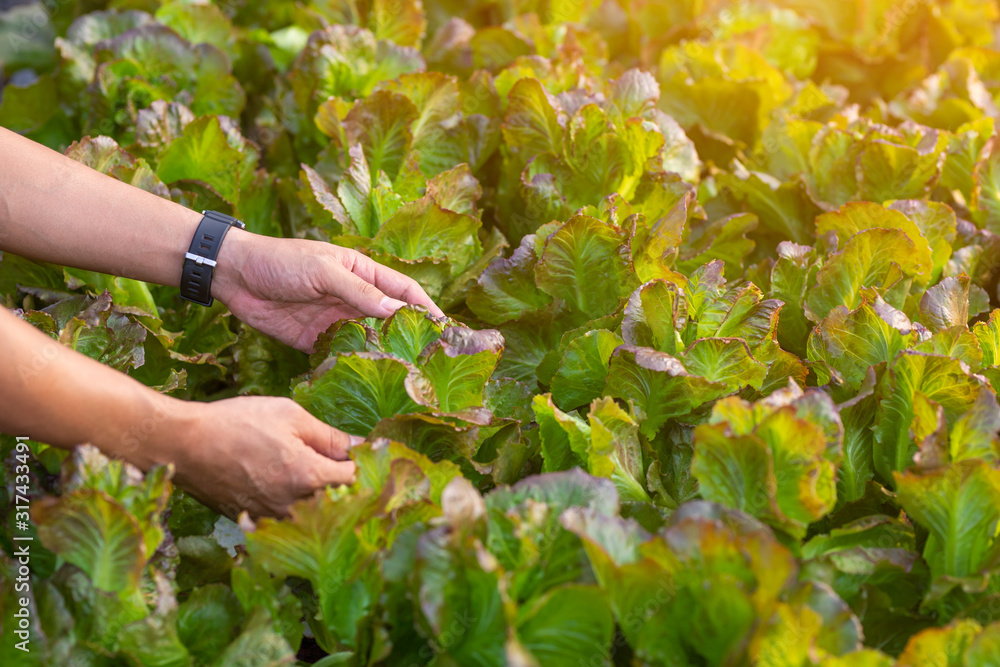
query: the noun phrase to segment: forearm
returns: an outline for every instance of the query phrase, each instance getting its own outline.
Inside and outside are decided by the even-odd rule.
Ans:
[[[156,463],[169,463],[173,456],[159,445],[159,436],[184,428],[186,419],[191,418],[192,410],[183,402],[160,394],[126,375],[65,347],[21,320],[5,309],[0,308],[0,431],[14,435],[24,435],[38,441],[65,448],[84,442],[94,444],[109,456],[122,458],[144,469]]]
[[[179,285],[183,260],[201,217],[200,213],[112,178],[8,130],[0,127],[0,249],[34,259],[172,286]],[[220,268],[226,258],[220,253]]]

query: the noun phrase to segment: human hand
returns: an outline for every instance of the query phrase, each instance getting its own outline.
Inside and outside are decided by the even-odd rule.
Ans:
[[[309,496],[329,484],[350,484],[353,480],[356,465],[347,456],[348,447],[361,439],[328,426],[311,415],[302,407],[287,398],[247,396],[205,403],[185,402],[176,428],[162,429],[161,442],[147,443],[148,447],[175,464],[175,482],[207,505],[235,519],[244,509],[254,518],[262,516],[286,516],[292,502]]]
[[[407,303],[427,306],[434,315],[444,315],[414,279],[375,262],[357,251],[322,242],[299,239],[277,239],[233,230],[226,237],[221,249],[212,288],[213,295],[227,305],[232,313],[243,322],[301,351],[311,352],[318,335],[337,320],[367,316],[386,318]]]

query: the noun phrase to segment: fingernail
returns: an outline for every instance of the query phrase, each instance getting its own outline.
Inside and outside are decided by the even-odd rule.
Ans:
[[[349,435],[349,446],[352,447],[362,444],[365,440],[363,437],[351,434],[353,435]]]
[[[407,304],[402,301],[388,297],[383,297],[380,303],[381,307],[392,312],[394,312]]]

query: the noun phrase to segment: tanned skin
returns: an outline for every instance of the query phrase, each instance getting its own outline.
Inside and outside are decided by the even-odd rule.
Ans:
[[[245,509],[252,516],[284,516],[291,503],[331,484],[350,483],[355,471],[346,453],[354,438],[317,420],[288,398],[240,397],[207,403],[184,401],[157,393],[126,375],[68,349],[0,307],[0,431],[65,448],[87,442],[146,471],[155,464],[174,464],[176,482],[207,504],[233,517]],[[107,176],[6,129],[0,127],[0,250],[24,257],[171,286],[179,285],[183,260],[202,214]],[[415,281],[354,251],[318,241],[264,237],[233,228],[222,243],[211,291],[242,322],[304,352],[312,351],[317,336],[336,320],[363,316],[386,317],[406,303],[424,305],[437,315],[443,314]]]

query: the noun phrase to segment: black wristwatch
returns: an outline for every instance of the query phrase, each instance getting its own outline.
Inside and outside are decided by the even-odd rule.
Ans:
[[[202,211],[203,217],[198,227],[184,260],[180,285],[180,294],[182,298],[204,306],[211,306],[214,300],[211,294],[211,285],[216,261],[223,239],[231,227],[245,229],[245,224],[236,218],[214,211]]]

